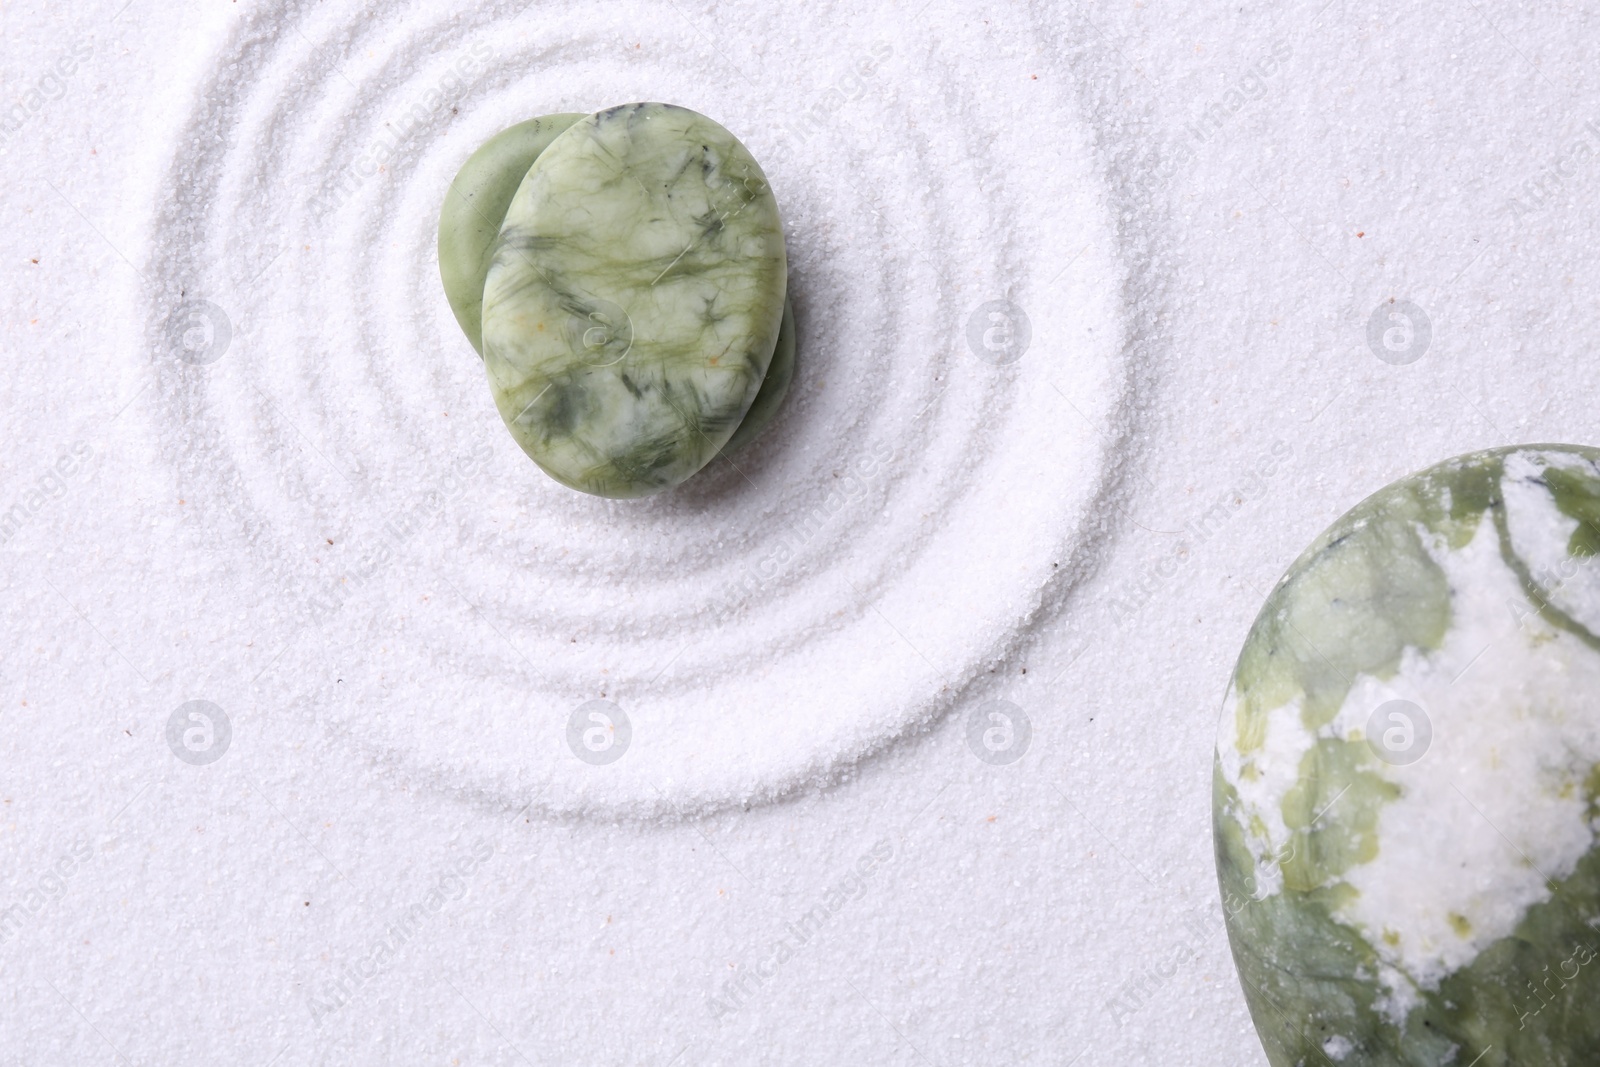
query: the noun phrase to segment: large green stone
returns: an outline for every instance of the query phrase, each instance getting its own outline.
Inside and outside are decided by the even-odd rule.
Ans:
[[[483,144],[465,162],[452,183],[440,213],[438,252],[441,278],[451,310],[475,350],[482,353],[481,330],[483,292],[498,236],[514,195],[534,162],[555,137],[584,116],[576,112],[538,117],[506,129]],[[773,420],[786,395],[795,371],[795,328],[791,304],[787,297],[774,353],[755,400],[722,452],[731,454],[755,440]]]
[[[540,153],[511,201],[487,277],[482,312],[483,351],[491,389],[503,419],[525,452],[551,476],[572,488],[608,497],[640,497],[677,485],[703,467],[728,443],[758,395],[776,346],[786,295],[786,260],[777,204],[757,163],[733,135],[706,117],[673,105],[646,103],[610,109],[575,122]]]
[[[1214,834],[1228,933],[1251,1013],[1273,1067],[1330,1064],[1346,1067],[1575,1067],[1600,1063],[1600,616],[1600,450],[1549,444],[1462,456],[1392,485],[1341,517],[1292,567],[1268,598],[1239,659],[1221,723],[1214,773]]]

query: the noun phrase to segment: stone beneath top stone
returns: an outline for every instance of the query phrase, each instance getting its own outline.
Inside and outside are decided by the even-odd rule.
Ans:
[[[610,109],[577,121],[545,147],[513,196],[487,277],[482,314],[483,353],[493,395],[503,419],[525,452],[551,476],[574,489],[609,497],[640,497],[677,485],[707,464],[729,441],[758,394],[775,348],[786,295],[786,260],[777,203],[756,161],[731,133],[702,115],[670,104],[642,103]]]
[[[761,386],[742,422],[722,450],[724,454],[730,454],[753,442],[768,426],[776,415],[786,397],[795,372],[796,346],[795,326],[791,303],[786,297],[780,328],[774,351]]]
[[[513,126],[489,139],[469,157],[454,179],[441,209],[438,242],[439,270],[450,308],[475,350],[481,354],[481,311],[485,283],[502,223],[516,191],[536,159],[557,135],[585,116],[577,113],[542,116]]]

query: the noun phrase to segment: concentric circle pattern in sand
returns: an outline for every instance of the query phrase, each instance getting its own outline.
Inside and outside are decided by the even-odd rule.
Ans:
[[[1086,537],[1100,525],[1109,449],[1129,403],[1117,240],[1089,143],[1062,75],[1030,80],[1037,56],[992,54],[979,19],[965,38],[930,39],[900,12],[862,18],[841,4],[789,5],[781,34],[671,3],[647,26],[604,4],[483,5],[449,16],[336,1],[246,11],[204,67],[153,199],[146,307],[159,397],[150,407],[164,465],[211,535],[235,547],[241,584],[257,589],[258,700],[421,782],[557,811],[637,816],[753,802],[820,780],[951,710],[1084,570]],[[516,448],[495,414],[478,359],[453,322],[438,281],[434,225],[451,176],[477,144],[516,120],[643,99],[672,101],[708,114],[737,134],[763,164],[783,209],[800,349],[795,387],[772,429],[754,446],[658,498],[618,502],[580,496],[545,477]],[[568,745],[574,708],[610,700],[628,721],[628,751],[609,762],[579,758]],[[1049,167],[1021,163],[1041,139],[1059,147]]]

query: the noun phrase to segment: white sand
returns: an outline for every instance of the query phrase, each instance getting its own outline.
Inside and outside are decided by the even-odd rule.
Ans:
[[[22,1062],[468,1063],[1261,1063],[1222,938],[1209,845],[1210,737],[1233,657],[1269,584],[1325,523],[1382,483],[1456,452],[1524,440],[1595,442],[1594,218],[1600,143],[1580,105],[1594,29],[1576,12],[1480,15],[1471,7],[1238,9],[944,4],[864,16],[845,6],[548,5],[156,4],[117,1],[62,12],[11,7],[2,14],[6,237],[9,461],[0,470],[0,510],[21,507],[0,548],[10,605],[0,632],[0,859],[0,1045]],[[784,208],[801,345],[797,388],[767,441],[669,497],[633,504],[585,500],[543,479],[512,445],[438,289],[431,232],[447,179],[482,138],[520,117],[644,98],[695,106],[740,134],[766,167]],[[170,713],[188,699],[213,700],[232,721],[232,747],[208,767],[180,763],[164,739]],[[567,715],[601,696],[625,709],[633,739],[615,764],[590,767],[566,749]],[[996,767],[968,750],[968,712],[997,697],[1022,707],[1033,736],[1021,761]],[[191,367],[171,355],[169,311],[198,296],[223,309],[233,335],[215,363]],[[973,310],[1001,298],[1026,311],[1032,343],[1013,366],[979,361],[964,337]],[[1368,318],[1391,297],[1416,303],[1432,321],[1422,359],[1392,366],[1367,347]]]

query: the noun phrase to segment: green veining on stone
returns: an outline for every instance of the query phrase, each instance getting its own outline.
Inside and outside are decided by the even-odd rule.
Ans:
[[[1600,752],[1570,747],[1600,715],[1600,641],[1556,605],[1514,543],[1506,488],[1515,480],[1524,511],[1523,534],[1560,546],[1568,560],[1593,567],[1600,536],[1600,450],[1546,444],[1478,453],[1447,462],[1382,490],[1337,521],[1293,566],[1268,598],[1239,658],[1214,765],[1214,844],[1230,942],[1251,1014],[1273,1067],[1511,1067],[1574,1067],[1600,1061]],[[1432,975],[1413,973],[1403,959],[1439,966],[1427,943],[1415,958],[1398,948],[1420,944],[1416,929],[1353,921],[1364,899],[1357,883],[1407,895],[1400,907],[1429,906],[1440,885],[1403,877],[1414,857],[1385,836],[1386,819],[1421,786],[1423,773],[1442,774],[1460,791],[1455,824],[1502,846],[1502,867],[1473,869],[1448,859],[1449,875],[1490,903],[1504,898],[1493,878],[1526,875],[1544,891],[1458,964]],[[1509,784],[1571,818],[1548,832],[1559,843],[1586,832],[1553,882],[1475,811],[1466,795],[1489,789],[1481,768],[1500,765],[1505,750],[1472,753],[1473,729],[1440,713],[1432,725],[1436,745],[1448,738],[1461,765],[1393,767],[1378,759],[1351,717],[1350,694],[1377,681],[1433,687],[1482,715],[1508,717],[1510,745],[1543,745],[1536,775]],[[1453,584],[1444,564],[1481,549],[1474,567],[1500,568],[1513,602],[1489,606]],[[1556,664],[1560,670],[1539,678],[1494,675],[1501,663]],[[1447,913],[1449,935],[1466,944],[1480,929],[1467,915]],[[1454,637],[1468,627],[1487,636],[1481,661]],[[1458,657],[1441,673],[1426,664],[1453,640]],[[1470,703],[1473,686],[1511,701]],[[1574,581],[1564,587],[1566,596],[1592,596],[1593,586]],[[1553,655],[1551,660],[1509,656],[1519,648]],[[1578,522],[1576,532],[1554,525],[1556,515]],[[1361,881],[1380,868],[1390,882]]]
[[[1465,1067],[1485,1048],[1477,1067],[1577,1067],[1600,1063],[1600,977],[1594,964],[1600,952],[1600,849],[1587,853],[1574,874],[1558,883],[1549,902],[1532,907],[1511,936],[1498,940],[1406,1014],[1403,1027],[1388,1021],[1378,1008],[1378,954],[1357,932],[1332,918],[1328,891],[1288,891],[1255,900],[1254,862],[1237,821],[1229,813],[1233,789],[1225,783],[1219,766],[1214,775],[1215,841],[1218,867],[1233,954],[1258,1032],[1272,1067],[1433,1067],[1442,1063]],[[1324,1051],[1324,1044],[1336,1036],[1349,1037],[1353,1046],[1337,1061]]]
[[[1378,851],[1377,823],[1381,804],[1398,796],[1398,787],[1373,772],[1378,762],[1364,742],[1321,737],[1301,761],[1298,783],[1284,795],[1282,806],[1285,821],[1294,836],[1280,860],[1287,888],[1304,892],[1315,890],[1360,862],[1370,861]],[[1320,816],[1339,804],[1339,819],[1325,821]]]
[[[1582,472],[1561,470],[1548,472],[1547,477],[1553,497],[1562,513],[1577,521],[1579,525],[1572,535],[1568,550],[1575,556],[1588,557],[1600,555],[1600,481]]]
[[[776,346],[786,293],[786,260],[777,204],[756,161],[733,135],[706,117],[671,105],[646,103],[614,108],[576,122],[544,148],[512,199],[487,278],[482,319],[485,364],[499,413],[525,452],[551,476],[574,489],[609,497],[639,497],[677,485],[703,467],[726,445],[756,398]]]
[[[776,415],[786,397],[795,372],[796,344],[794,317],[790,302],[786,299],[779,331],[773,354],[761,386],[745,417],[723,449],[723,454],[730,454],[744,447],[756,439],[768,426]]]
[[[1509,568],[1519,579],[1541,618],[1552,625],[1573,635],[1600,652],[1600,637],[1553,602],[1549,591],[1540,583],[1526,563],[1514,552],[1509,531],[1502,508],[1495,516],[1502,554]],[[1581,525],[1569,542],[1569,552],[1582,557],[1582,553],[1572,552],[1572,543],[1584,544],[1578,535],[1585,528]]]
[[[585,116],[575,113],[543,116],[512,126],[488,140],[468,158],[452,182],[440,212],[438,254],[441,277],[450,308],[475,350],[482,353],[481,322],[483,293],[494,250],[505,215],[522,180],[543,150],[562,132]]]
[[[1351,679],[1362,672],[1382,676],[1394,670],[1405,647],[1434,647],[1449,623],[1449,599],[1444,577],[1421,545],[1417,524],[1455,534],[1476,524],[1473,512],[1454,512],[1441,499],[1440,485],[1427,480],[1389,488],[1334,524],[1302,556],[1268,598],[1237,666],[1239,748],[1249,752],[1260,740],[1262,713],[1285,703],[1293,692],[1303,694],[1302,714],[1309,728],[1326,723],[1344,702]]]
[[[483,293],[496,242],[514,194],[542,151],[562,132],[585,115],[572,113],[543,116],[515,125],[494,136],[469,157],[453,181],[440,213],[438,252],[441,277],[452,312],[472,346],[482,356],[481,327]],[[795,328],[791,303],[787,297],[775,348],[761,387],[739,427],[722,450],[725,455],[738,451],[758,438],[780,410],[795,372]]]

